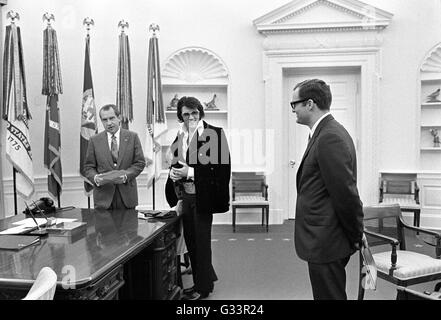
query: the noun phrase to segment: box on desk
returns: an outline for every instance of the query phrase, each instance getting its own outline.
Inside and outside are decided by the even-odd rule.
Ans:
[[[56,224],[45,229],[48,231],[49,235],[60,236],[73,236],[78,234],[82,234],[87,228],[87,223],[83,222],[77,222],[73,221],[75,222],[64,222]]]

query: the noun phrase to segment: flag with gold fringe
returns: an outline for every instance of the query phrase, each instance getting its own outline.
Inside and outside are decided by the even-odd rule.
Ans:
[[[116,105],[119,111],[121,116],[121,126],[125,129],[129,129],[129,122],[133,122],[133,109],[132,94],[131,71],[130,51],[128,35],[122,32],[119,37],[119,48],[118,63],[117,86],[117,98]]]
[[[158,43],[158,38],[154,35],[150,38],[149,45],[148,68],[147,112],[146,145],[144,149],[147,166],[147,185],[150,189],[156,178],[156,182],[160,175],[162,163],[162,152],[159,138],[167,131],[167,125],[163,103],[161,76],[160,67]]]
[[[26,200],[30,199],[34,193],[34,182],[32,156],[29,134],[29,121],[31,117],[29,110],[27,101],[26,86],[23,51],[20,28],[13,23],[6,27],[3,67],[3,95],[2,116],[6,123],[6,142],[5,149],[7,158],[17,172],[16,177],[16,190],[17,194]]]
[[[61,152],[60,117],[58,103],[58,95],[63,93],[62,84],[60,63],[56,30],[49,24],[43,32],[43,69],[42,94],[47,96],[46,109],[45,135],[44,138],[44,163],[45,167],[48,171],[48,191],[51,197],[56,199],[61,195],[62,189],[62,175]]]
[[[90,195],[93,189],[93,183],[86,178],[84,170],[84,163],[86,156],[87,149],[90,138],[98,132],[97,120],[92,78],[90,62],[90,35],[87,33],[86,40],[84,72],[83,96],[82,107],[80,141],[80,173],[84,180],[84,186],[86,194]]]

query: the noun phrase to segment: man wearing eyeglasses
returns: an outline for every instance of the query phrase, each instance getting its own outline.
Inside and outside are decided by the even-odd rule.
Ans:
[[[297,196],[295,230],[295,245],[298,256],[308,262],[309,273],[314,300],[346,300],[346,277],[345,268],[351,256],[360,247],[363,231],[363,215],[362,206],[357,187],[357,176],[356,153],[352,139],[344,127],[334,119],[330,112],[332,96],[329,86],[322,80],[315,79],[305,81],[295,86],[291,104],[292,112],[296,114],[298,123],[309,127],[310,131],[308,145],[297,173]]]
[[[171,147],[172,161],[171,167],[166,185],[166,197],[170,206],[174,207],[181,199],[182,207],[183,232],[190,259],[194,286],[184,290],[183,300],[197,300],[206,298],[214,290],[214,283],[218,279],[212,264],[211,235],[212,222],[214,213],[223,213],[229,211],[229,185],[231,173],[230,155],[227,140],[222,128],[215,127],[203,121],[204,115],[204,110],[199,100],[193,97],[182,97],[177,104],[177,117],[182,124],[177,136]]]

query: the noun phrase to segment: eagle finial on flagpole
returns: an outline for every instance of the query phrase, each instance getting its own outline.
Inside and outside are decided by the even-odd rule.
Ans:
[[[55,21],[55,19],[54,14],[49,14],[47,11],[43,16],[43,21],[46,21],[47,22],[47,26],[50,27],[51,27],[51,21]]]
[[[92,26],[94,26],[94,20],[88,17],[86,17],[83,22],[83,26],[84,25],[86,26],[87,34],[89,34],[91,27]]]
[[[152,33],[152,36],[155,37],[157,36],[157,32],[161,31],[160,30],[159,25],[155,24],[157,23],[152,23],[149,27],[149,31],[153,32]]]
[[[124,33],[126,28],[129,28],[129,23],[127,21],[123,20],[122,20],[118,23],[118,27],[121,28],[121,32]]]
[[[7,19],[10,19],[12,24],[15,24],[15,20],[20,20],[20,16],[17,12],[10,10],[7,14]]]

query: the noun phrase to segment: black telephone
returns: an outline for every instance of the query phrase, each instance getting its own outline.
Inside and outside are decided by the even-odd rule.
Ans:
[[[33,214],[37,214],[41,213],[42,210],[44,214],[49,213],[54,213],[56,209],[53,200],[47,197],[44,197],[39,199],[39,200],[35,202],[33,201],[31,205],[22,212],[29,215],[29,208]]]

